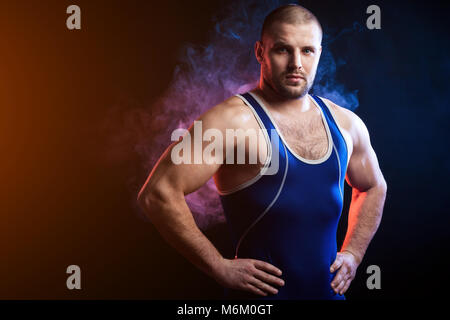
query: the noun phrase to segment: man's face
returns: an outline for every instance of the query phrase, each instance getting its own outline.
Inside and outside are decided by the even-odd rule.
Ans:
[[[258,61],[261,63],[261,70],[264,81],[277,93],[281,96],[288,99],[293,99],[300,98],[307,94],[313,84],[321,52],[321,32],[319,26],[313,22],[302,24],[289,24],[281,22],[275,22],[264,36],[263,43],[257,42],[255,49]]]

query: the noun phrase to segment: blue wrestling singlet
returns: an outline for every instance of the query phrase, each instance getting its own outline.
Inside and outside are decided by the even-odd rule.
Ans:
[[[328,150],[323,158],[315,160],[304,159],[290,149],[267,109],[256,94],[248,92],[239,96],[253,112],[261,127],[267,131],[266,140],[268,144],[269,152],[267,160],[259,175],[231,190],[219,191],[220,198],[231,233],[237,258],[249,258],[265,261],[282,270],[282,278],[285,282],[285,286],[279,287],[277,295],[258,296],[242,291],[226,289],[226,298],[239,299],[304,299],[313,300],[322,299],[345,300],[345,296],[336,294],[331,287],[331,282],[337,272],[331,273],[330,268],[336,257],[337,252],[336,237],[337,226],[343,206],[343,198],[344,182],[348,161],[347,145],[331,111],[318,96],[309,96],[320,110],[328,139]],[[276,155],[276,151],[279,158],[278,172],[268,175],[263,172]],[[273,142],[277,142],[279,147],[272,148]],[[277,141],[268,140],[271,132],[276,133],[269,138]]]

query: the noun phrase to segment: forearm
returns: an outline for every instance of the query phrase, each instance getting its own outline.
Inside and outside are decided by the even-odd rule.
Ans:
[[[386,185],[382,184],[363,192],[353,189],[352,198],[349,211],[348,226],[347,233],[342,246],[341,251],[348,251],[355,255],[357,261],[359,264],[362,260],[369,244],[377,230],[381,220],[386,194]]]
[[[146,212],[151,221],[165,240],[187,259],[205,273],[214,278],[219,270],[223,257],[205,235],[201,231],[197,226],[190,210],[184,198],[183,194],[176,197],[172,196],[169,198],[152,195],[147,196],[146,201],[140,201],[141,205]]]

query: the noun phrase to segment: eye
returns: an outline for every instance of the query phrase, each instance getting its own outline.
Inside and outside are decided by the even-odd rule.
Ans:
[[[277,50],[277,52],[282,52],[280,53],[288,52],[288,49],[285,47],[279,47]]]
[[[306,54],[312,54],[313,52],[313,50],[309,48],[306,48],[302,51]]]

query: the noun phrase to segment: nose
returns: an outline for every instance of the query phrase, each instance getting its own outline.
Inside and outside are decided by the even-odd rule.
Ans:
[[[301,56],[300,52],[296,52],[292,57],[291,60],[290,67],[297,70],[302,68]]]

